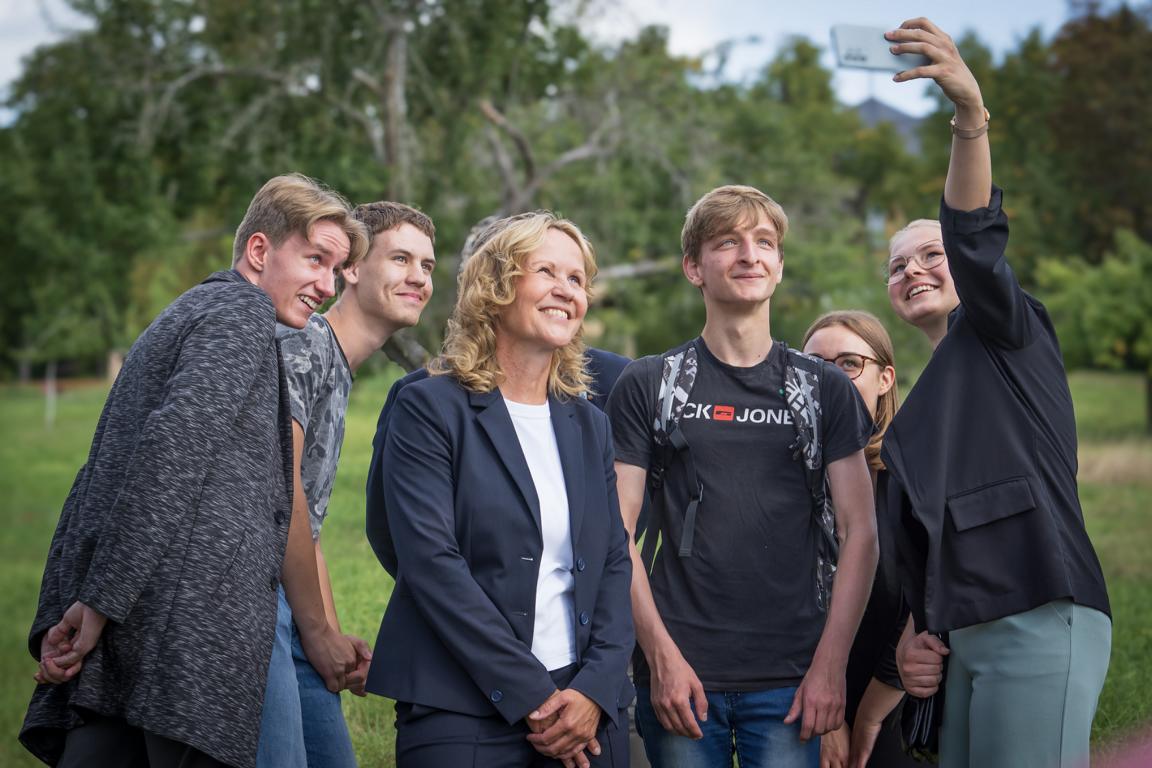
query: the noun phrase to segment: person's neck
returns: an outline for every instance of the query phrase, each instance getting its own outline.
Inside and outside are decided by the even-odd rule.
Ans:
[[[503,375],[498,388],[506,399],[522,404],[537,405],[547,402],[549,372],[551,368],[552,354],[542,350],[527,350],[497,345],[496,357]]]
[[[740,315],[718,316],[718,313],[710,312],[701,336],[711,353],[723,363],[737,367],[750,367],[763,361],[771,350],[773,342],[770,327],[768,305],[766,301],[761,310]]]
[[[355,373],[359,366],[385,343],[399,328],[379,320],[367,317],[359,308],[346,289],[331,308],[323,315],[331,327],[348,363],[351,372]]]
[[[939,345],[948,332],[949,318],[953,309],[941,317],[933,318],[924,322],[919,326],[921,331],[926,335],[934,351]]]

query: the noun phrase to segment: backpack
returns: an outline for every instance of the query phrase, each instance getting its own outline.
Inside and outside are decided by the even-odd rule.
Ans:
[[[823,463],[820,392],[821,360],[785,346],[784,380],[780,393],[785,396],[797,437],[789,447],[793,460],[802,460],[810,496],[812,519],[817,535],[817,552],[815,568],[815,593],[817,606],[824,613],[830,603],[832,584],[838,561],[839,543],[836,534],[834,510],[827,489],[826,468]],[[664,355],[661,379],[652,431],[654,449],[648,475],[649,491],[654,496],[664,488],[665,474],[673,456],[681,455],[692,492],[684,516],[683,532],[678,557],[692,557],[695,521],[703,495],[703,485],[696,471],[689,446],[680,427],[680,419],[693,387],[698,367],[696,343],[692,341]],[[642,549],[642,558],[647,569],[652,569],[658,547],[660,526],[657,517],[662,507],[667,512],[667,503],[653,506]]]

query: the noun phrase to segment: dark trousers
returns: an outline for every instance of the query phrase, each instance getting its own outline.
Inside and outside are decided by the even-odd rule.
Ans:
[[[396,703],[397,720],[396,757],[397,768],[443,768],[447,766],[474,766],[478,768],[559,768],[561,762],[541,755],[526,738],[530,732],[524,721],[510,725],[499,715],[483,717],[442,710],[416,704]],[[627,711],[622,709],[618,714],[619,729],[604,715],[596,736],[602,750],[599,756],[588,755],[592,768],[628,768],[628,744]],[[552,673],[559,687],[565,687],[575,673],[575,666]]]
[[[225,764],[185,744],[153,734],[129,725],[122,719],[89,714],[85,719],[85,724],[68,731],[63,755],[56,768],[228,768]]]

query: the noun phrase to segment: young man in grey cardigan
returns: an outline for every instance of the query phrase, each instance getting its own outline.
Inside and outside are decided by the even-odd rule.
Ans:
[[[257,765],[261,768],[355,768],[356,762],[338,694],[325,680],[302,644],[309,621],[321,621],[341,632],[320,536],[340,457],[352,378],[358,368],[399,329],[416,325],[433,291],[435,227],[428,215],[400,203],[381,201],[357,206],[352,215],[366,227],[372,242],[363,259],[349,260],[342,271],[343,290],[327,313],[313,315],[304,328],[277,327],[291,409],[296,469],[293,527],[283,568],[301,580],[282,594],[262,720]],[[345,685],[362,697],[371,653],[363,639],[347,636],[357,650],[358,668],[346,676]],[[300,538],[296,528],[298,519],[311,534]]]
[[[317,307],[334,294],[334,272],[367,248],[367,236],[341,197],[307,178],[295,175],[272,178],[255,196],[236,234],[232,269],[216,273],[172,302],[136,340],[104,406],[89,454],[64,505],[47,561],[28,649],[39,662],[38,680],[20,740],[41,760],[64,766],[254,766],[266,672],[274,634],[278,588],[292,508],[292,451],[291,418],[275,332],[276,321],[302,328]],[[349,666],[332,631],[309,639],[317,657],[329,644],[334,668]]]

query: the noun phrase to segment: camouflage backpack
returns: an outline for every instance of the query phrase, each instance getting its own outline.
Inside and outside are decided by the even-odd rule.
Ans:
[[[828,492],[822,445],[820,389],[821,361],[785,346],[784,386],[779,390],[786,399],[797,437],[789,447],[793,460],[802,460],[811,501],[812,523],[817,533],[817,552],[814,577],[816,602],[821,611],[826,611],[829,604],[839,551],[834,512]],[[679,557],[691,557],[696,517],[703,499],[703,486],[696,471],[689,446],[680,427],[680,419],[693,387],[698,369],[697,349],[694,341],[665,354],[652,435],[655,447],[648,475],[649,490],[654,495],[663,490],[666,470],[673,456],[679,454],[684,464],[692,495],[684,513],[683,532],[678,552]],[[653,506],[645,537],[641,556],[650,571],[658,548],[660,527],[657,516],[663,504]]]

